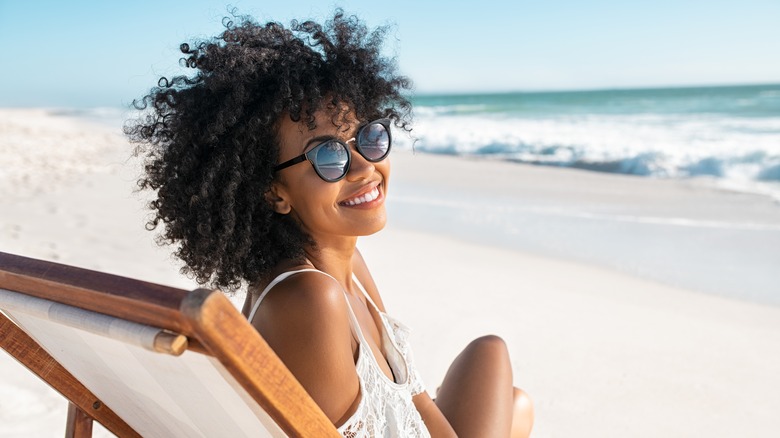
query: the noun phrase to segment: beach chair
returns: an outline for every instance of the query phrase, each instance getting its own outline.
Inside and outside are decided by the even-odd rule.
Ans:
[[[258,333],[220,291],[201,289],[188,291],[69,266],[4,253],[0,253],[0,346],[70,401],[65,436],[91,436],[93,418],[117,436],[170,437],[239,437],[288,436],[339,437],[337,430]]]

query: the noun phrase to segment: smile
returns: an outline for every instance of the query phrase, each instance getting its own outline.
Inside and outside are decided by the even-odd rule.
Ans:
[[[349,199],[342,202],[343,205],[352,206],[358,205],[376,200],[380,194],[378,187],[375,187],[370,191],[366,194]]]

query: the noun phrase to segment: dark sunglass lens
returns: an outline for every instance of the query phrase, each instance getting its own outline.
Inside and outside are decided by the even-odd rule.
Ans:
[[[342,143],[335,141],[330,141],[320,146],[317,151],[314,161],[319,174],[324,178],[328,180],[337,180],[346,174],[349,158],[347,149]]]
[[[358,148],[363,156],[370,161],[377,161],[383,159],[389,151],[390,147],[390,136],[386,127],[382,124],[378,122],[374,122],[364,127],[359,133],[357,141]]]

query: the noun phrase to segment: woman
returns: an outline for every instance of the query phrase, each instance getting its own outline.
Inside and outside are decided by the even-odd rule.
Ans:
[[[405,327],[387,315],[377,288],[356,246],[358,236],[373,234],[383,228],[390,171],[391,125],[409,131],[410,102],[400,93],[409,87],[409,80],[395,74],[393,63],[380,55],[383,29],[369,31],[360,21],[339,11],[324,27],[313,22],[293,23],[289,30],[274,22],[260,26],[245,16],[225,23],[226,29],[218,38],[181,47],[186,66],[196,69],[195,76],[164,79],[136,107],[151,110],[125,130],[147,155],[146,173],[138,185],[158,192],[151,206],[156,215],[148,225],[151,230],[163,222],[162,242],[178,244],[176,252],[199,282],[234,290],[246,282],[250,286],[243,312],[325,413],[345,436],[529,436],[533,413],[528,396],[512,386],[512,374],[506,346],[500,338],[489,336],[475,340],[455,359],[433,401],[424,389],[413,364]]]

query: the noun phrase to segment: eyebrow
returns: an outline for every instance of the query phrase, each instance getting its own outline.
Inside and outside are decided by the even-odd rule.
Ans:
[[[309,148],[312,144],[313,143],[317,142],[318,143],[325,142],[325,141],[334,139],[337,138],[331,135],[323,135],[312,138],[306,142],[302,150],[302,152]]]

